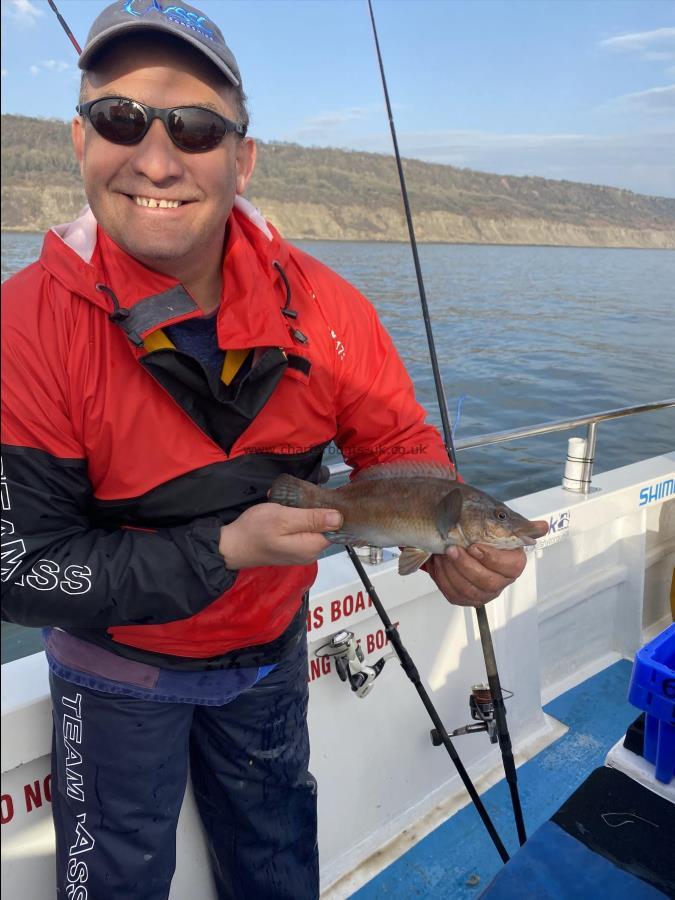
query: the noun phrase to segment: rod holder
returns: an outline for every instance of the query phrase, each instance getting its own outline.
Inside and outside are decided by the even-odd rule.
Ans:
[[[573,437],[568,440],[568,450],[562,482],[562,487],[568,491],[587,494],[591,491],[591,483],[594,460],[596,440],[596,423],[589,423],[586,438]]]
[[[384,556],[384,552],[382,548],[368,545],[366,546],[354,548],[355,552],[362,560],[364,562],[370,565],[378,565],[383,562]]]

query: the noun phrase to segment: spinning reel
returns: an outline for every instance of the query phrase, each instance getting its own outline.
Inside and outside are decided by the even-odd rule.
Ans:
[[[497,723],[495,717],[495,706],[489,686],[485,684],[472,685],[469,700],[470,711],[472,719],[477,720],[477,724],[468,724],[448,733],[451,737],[484,731],[488,734],[491,743],[498,743]],[[437,729],[431,729],[430,734],[433,746],[441,746],[443,742],[440,737]],[[502,688],[504,699],[510,699],[514,693]]]
[[[329,641],[318,648],[314,653],[317,658],[330,657],[334,659],[336,672],[342,682],[349,681],[352,690],[358,697],[363,698],[371,691],[375,680],[381,672],[387,659],[394,657],[396,653],[393,649],[384,654],[377,662],[371,664],[366,662],[362,648],[357,642],[353,632],[346,630],[341,630],[332,636]]]

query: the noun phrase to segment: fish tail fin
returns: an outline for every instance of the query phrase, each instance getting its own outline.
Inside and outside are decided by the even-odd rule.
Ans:
[[[302,480],[288,474],[281,474],[273,483],[268,493],[268,499],[272,502],[295,508],[315,508],[324,506],[323,493],[319,488],[309,482]]]

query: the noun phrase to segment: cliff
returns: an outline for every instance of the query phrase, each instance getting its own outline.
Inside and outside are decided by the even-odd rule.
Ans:
[[[405,159],[404,164],[417,238],[424,242],[557,245],[659,248],[675,248],[675,199],[645,196],[614,188],[533,177],[504,176]],[[260,142],[258,165],[247,195],[289,239],[379,241],[408,241],[394,159],[388,155]],[[18,231],[40,231],[76,216],[85,201],[78,169],[70,149],[69,127],[65,122],[2,115],[2,229]]]

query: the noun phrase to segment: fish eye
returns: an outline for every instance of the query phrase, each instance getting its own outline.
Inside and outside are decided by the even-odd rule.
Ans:
[[[508,517],[506,511],[502,510],[496,510],[496,514],[495,512],[497,518],[503,521],[507,519]]]

